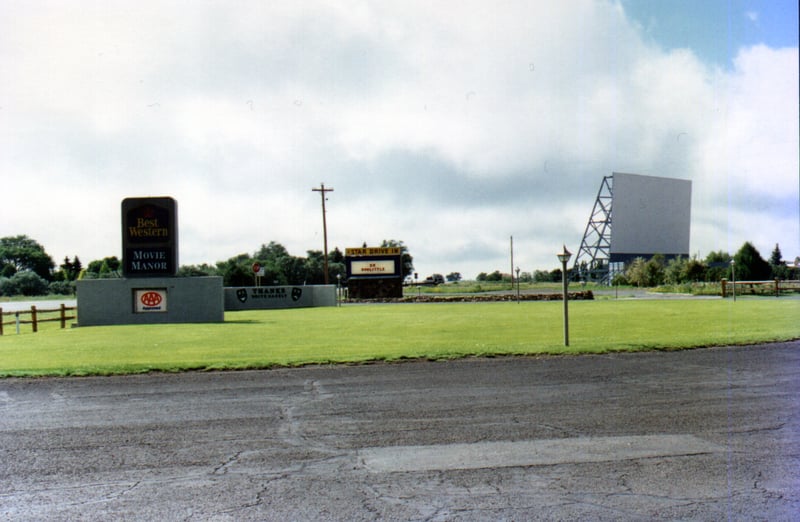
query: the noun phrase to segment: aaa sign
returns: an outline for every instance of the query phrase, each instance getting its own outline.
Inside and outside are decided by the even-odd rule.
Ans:
[[[136,314],[137,313],[167,312],[167,293],[166,289],[139,289],[134,292],[134,306]]]

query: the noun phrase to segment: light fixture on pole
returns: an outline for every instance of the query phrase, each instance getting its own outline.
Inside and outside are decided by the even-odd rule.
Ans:
[[[562,294],[563,302],[563,313],[564,335],[564,346],[569,346],[568,310],[568,291],[567,268],[567,263],[571,257],[572,253],[568,251],[564,244],[562,247],[562,252],[557,254],[557,256],[562,265],[562,280],[563,290]]]
[[[733,259],[732,258],[730,262],[732,274],[732,284],[733,300],[735,303],[736,299],[736,287],[735,264],[735,260]]]
[[[520,272],[520,268],[516,266],[517,286],[517,303],[519,303],[520,299],[520,278],[519,276]]]

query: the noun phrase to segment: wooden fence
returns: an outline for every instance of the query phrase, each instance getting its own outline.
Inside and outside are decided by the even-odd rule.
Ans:
[[[764,281],[732,281],[725,279],[721,279],[722,293],[722,298],[726,297],[730,294],[737,295],[750,294],[773,295],[777,297],[783,292],[800,291],[800,281],[796,280],[781,280],[777,279]]]
[[[24,310],[5,312],[0,306],[0,335],[4,335],[4,329],[6,325],[16,325],[16,334],[20,334],[20,325],[25,324],[32,324],[32,332],[37,332],[39,323],[48,322],[60,322],[60,328],[65,329],[67,320],[76,319],[76,314],[67,315],[68,311],[76,311],[78,307],[71,307],[61,304],[60,308],[56,309],[37,309],[36,306],[31,306],[30,310]],[[57,312],[58,316],[54,317],[41,318],[39,314],[52,314]],[[11,321],[5,321],[5,316],[12,316],[15,318]],[[21,316],[30,315],[30,319],[22,319]]]

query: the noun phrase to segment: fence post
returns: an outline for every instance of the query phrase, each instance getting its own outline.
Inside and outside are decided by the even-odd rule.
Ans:
[[[61,329],[65,329],[66,319],[66,307],[64,303],[61,303],[60,308],[60,319]]]
[[[18,336],[20,333],[20,312],[18,311],[15,312],[16,328],[16,332]]]
[[[4,323],[3,316],[3,310],[1,306],[0,309],[0,336],[4,335],[3,334],[3,321]]]
[[[32,328],[34,333],[38,332],[37,317],[37,311],[35,305],[31,305],[31,312]]]
[[[726,298],[726,292],[727,280],[728,279],[725,278],[721,279],[721,286],[722,298]]]

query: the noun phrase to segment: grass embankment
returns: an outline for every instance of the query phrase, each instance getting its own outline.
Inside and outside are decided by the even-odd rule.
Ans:
[[[443,359],[470,356],[596,353],[653,349],[670,349],[800,339],[800,300],[742,299],[735,303],[730,300],[632,301],[570,302],[570,347],[563,347],[562,302],[450,304],[378,305],[226,313],[226,323],[137,326],[88,327],[60,330],[55,322],[43,326],[39,333],[8,334],[0,337],[0,376],[120,374],[137,372],[260,368],[324,363],[353,363],[414,358]]]

